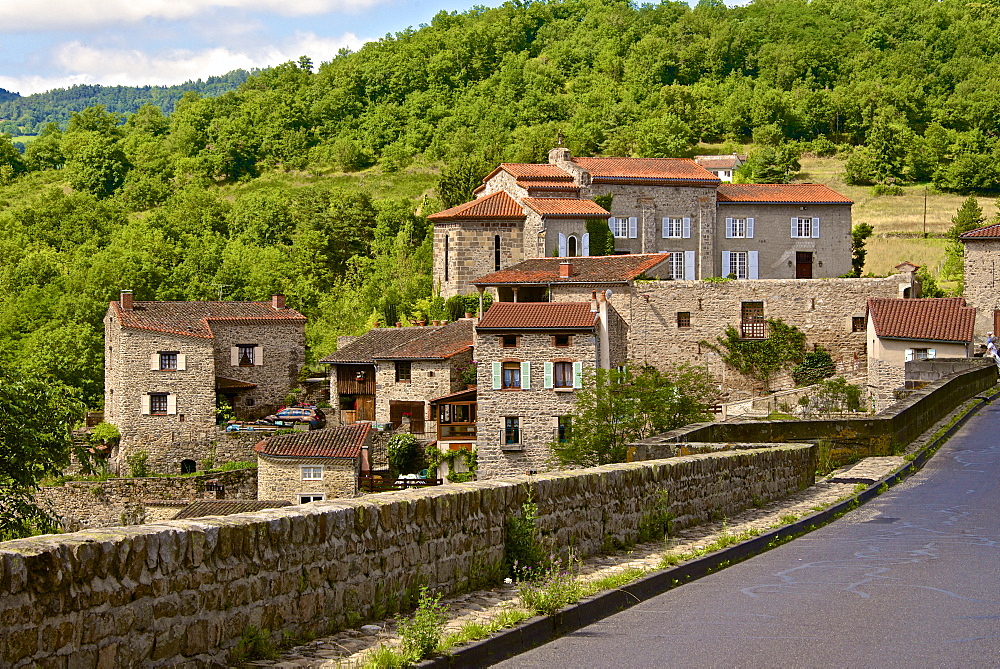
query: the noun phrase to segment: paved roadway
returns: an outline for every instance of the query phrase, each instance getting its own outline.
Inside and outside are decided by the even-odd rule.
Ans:
[[[1000,667],[1000,405],[999,401],[978,413],[914,476],[832,524],[778,548],[647,601],[614,616],[503,663],[503,667],[822,667]]]

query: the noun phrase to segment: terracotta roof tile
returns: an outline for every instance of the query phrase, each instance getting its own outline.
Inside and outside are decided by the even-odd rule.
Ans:
[[[697,164],[707,169],[735,169],[744,162],[746,158],[737,154],[728,154],[724,155],[709,155],[695,156],[694,159]]]
[[[539,214],[549,217],[596,218],[608,218],[612,214],[592,200],[573,198],[523,198],[523,203]]]
[[[532,190],[548,190],[571,191],[579,191],[579,187],[572,181],[542,180],[518,179],[517,184],[525,188]]]
[[[647,272],[655,272],[657,266],[667,261],[669,253],[604,256],[591,256],[567,258],[539,258],[527,260],[500,271],[483,276],[473,281],[473,285],[533,284],[562,283],[625,283]],[[572,275],[567,278],[560,277],[560,264],[566,260],[572,261]]]
[[[563,181],[567,181],[572,183],[573,179],[571,175],[556,165],[548,163],[501,163],[484,181],[495,175],[499,171],[505,171],[519,180],[537,179]]]
[[[439,221],[462,219],[492,219],[509,220],[524,219],[523,209],[505,191],[499,191],[490,195],[429,215],[428,220]]]
[[[419,337],[427,331],[436,328],[428,327],[374,328],[345,346],[323,358],[318,362],[330,364],[374,364],[375,357],[381,354],[392,350],[407,342]]]
[[[725,183],[720,185],[717,191],[717,199],[718,203],[737,202],[776,203],[845,204],[853,204],[853,201],[822,184],[733,184]]]
[[[292,505],[288,500],[198,500],[188,505],[174,516],[172,520],[199,518],[211,516],[221,516],[254,512],[274,508],[278,508]]]
[[[534,303],[511,303],[503,302],[493,303],[478,324],[477,330],[506,329],[556,329],[561,328],[582,329],[592,329],[598,316],[593,312],[589,301],[580,303],[554,303],[550,302]]]
[[[966,306],[964,298],[940,298],[918,299],[888,298],[868,298],[868,313],[877,335],[884,338],[938,341],[969,342],[973,341],[976,310]]]
[[[572,159],[577,164],[589,172],[594,182],[620,181],[625,180],[690,181],[703,182],[707,184],[718,184],[720,179],[690,159],[664,158],[587,158],[581,157]]]
[[[275,436],[264,439],[255,445],[254,450],[262,455],[280,457],[318,457],[352,459],[359,457],[363,446],[371,433],[371,423],[355,423],[355,424]]]
[[[389,350],[376,354],[374,358],[391,360],[408,359],[415,360],[446,359],[471,348],[473,344],[473,320],[464,319],[441,326],[420,329],[424,331],[418,336]]]
[[[960,239],[981,238],[1000,238],[1000,223],[996,223],[960,234]]]
[[[292,309],[275,309],[270,302],[203,302],[197,301],[171,302],[135,301],[131,310],[122,309],[119,301],[112,301],[110,306],[123,327],[212,339],[214,335],[211,328],[211,322],[224,322],[234,324],[259,324],[265,322],[305,322],[305,316]]]

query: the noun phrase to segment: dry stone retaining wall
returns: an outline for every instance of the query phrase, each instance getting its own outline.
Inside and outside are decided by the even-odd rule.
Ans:
[[[635,542],[640,522],[666,490],[678,525],[686,525],[788,494],[811,483],[816,461],[815,446],[787,445],[775,448],[717,453],[454,485],[270,510],[259,513],[22,539],[0,544],[0,666],[202,666],[226,663],[234,646],[250,625],[271,630],[271,634],[315,632],[382,616],[412,602],[421,584],[451,594],[491,582],[501,576],[505,523],[531,495],[539,508],[538,525],[557,550],[571,546],[581,556],[593,554],[610,541]]]

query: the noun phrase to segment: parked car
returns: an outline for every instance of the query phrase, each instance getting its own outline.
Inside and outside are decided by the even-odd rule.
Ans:
[[[323,411],[314,407],[287,407],[271,415],[265,417],[263,420],[278,426],[291,426],[297,423],[308,423],[311,429],[316,429],[324,427],[326,423],[325,415]]]

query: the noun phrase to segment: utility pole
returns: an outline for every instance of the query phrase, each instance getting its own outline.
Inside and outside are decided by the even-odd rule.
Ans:
[[[224,289],[232,286],[228,284],[211,284],[218,288],[219,297],[218,301],[223,301],[223,295]]]
[[[923,208],[923,238],[927,238],[928,235],[926,226],[927,204],[927,187],[926,184],[924,189]]]

